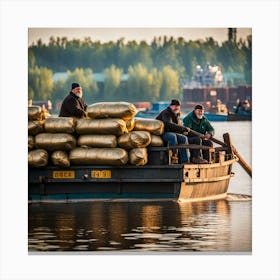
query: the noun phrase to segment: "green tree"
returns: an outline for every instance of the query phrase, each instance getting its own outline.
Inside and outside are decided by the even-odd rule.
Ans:
[[[28,49],[28,68],[34,68],[36,63],[36,59],[34,53],[32,49]]]
[[[28,98],[30,99],[43,100],[47,100],[52,98],[53,89],[54,87],[54,83],[52,77],[53,73],[50,69],[43,67],[37,67],[37,66],[28,70]]]
[[[150,73],[151,77],[152,77],[152,81],[150,85],[149,93],[149,97],[151,102],[155,102],[159,100],[160,96],[160,90],[162,86],[163,77],[162,72],[155,68],[153,68]]]
[[[181,93],[179,81],[179,77],[178,72],[177,72],[169,66],[165,66],[162,71],[162,86],[160,92],[160,100],[164,100],[165,101],[169,100],[173,98],[181,98]]]
[[[67,85],[66,80],[62,79],[60,79],[54,83],[53,98],[52,102],[55,110],[55,104],[57,103],[61,103],[70,90],[68,86]]]
[[[146,67],[139,63],[135,66],[130,66],[128,70],[129,77],[127,81],[127,86],[128,96],[131,101],[141,101],[150,100],[150,87],[152,83],[152,78],[151,74],[150,76]]]
[[[104,93],[104,99],[109,101],[115,101],[119,100],[119,96],[117,96],[118,89],[121,83],[122,69],[116,68],[115,64],[114,66],[113,64],[110,68],[106,68],[103,72],[104,76],[104,90],[103,95]]]

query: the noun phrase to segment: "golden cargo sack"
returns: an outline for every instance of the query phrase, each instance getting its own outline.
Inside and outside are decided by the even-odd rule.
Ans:
[[[73,133],[75,130],[75,122],[73,118],[71,117],[51,117],[45,120],[44,128],[45,126],[45,131],[49,133]]]
[[[28,133],[29,135],[33,135],[33,136],[39,133],[45,132],[44,131],[44,121],[28,121]]]
[[[28,165],[34,167],[43,167],[47,165],[48,163],[48,153],[46,150],[42,149],[37,149],[28,152]]]
[[[42,108],[39,106],[28,106],[28,120],[42,120]]]
[[[151,137],[149,132],[145,131],[132,131],[128,133],[123,135],[118,138],[118,145],[122,148],[126,149],[139,148],[143,148],[149,145],[151,141]]]
[[[137,165],[137,166],[141,166],[145,165],[148,161],[148,157],[147,150],[146,148],[135,148],[131,150],[130,150],[129,154],[129,158],[130,164]]]
[[[160,137],[162,136],[152,135],[151,136],[151,141],[150,146],[155,147],[160,147],[164,146],[164,143],[162,138]]]
[[[137,118],[136,117],[135,122],[134,130],[137,131],[141,130],[142,131],[147,131],[155,135],[162,135],[164,131],[164,124],[162,121],[154,119],[147,119],[141,118]]]
[[[101,102],[99,103],[95,103],[91,105],[90,104],[87,108],[88,117],[95,119],[96,118],[121,118],[125,120],[130,119],[131,119],[136,115],[137,111],[136,107],[132,104],[127,102]]]
[[[71,164],[90,165],[124,165],[127,163],[128,159],[128,155],[126,150],[119,148],[76,148],[72,150],[71,149],[69,156],[69,157]]]
[[[30,135],[28,135],[28,150],[32,150],[35,146],[35,144],[34,137]]]
[[[58,150],[67,151],[72,149],[76,147],[76,140],[74,136],[69,134],[63,133],[55,133],[57,134],[49,133],[42,133],[35,136],[35,144],[36,148],[40,148],[45,149],[49,151],[53,151]]]
[[[77,144],[78,144],[78,146],[96,147],[103,148],[101,147],[113,148],[117,147],[117,137],[114,135],[83,135],[79,136]]]
[[[76,128],[76,132],[79,134],[98,134],[115,135],[119,136],[127,132],[126,124],[124,120],[112,118],[113,119],[81,119],[77,120]]]
[[[54,151],[51,156],[51,157],[53,164],[57,166],[68,167],[70,166],[70,163],[69,158],[67,153],[63,151]]]
[[[135,119],[133,118],[125,121],[126,122],[126,126],[128,131],[132,131],[134,129],[135,123]]]

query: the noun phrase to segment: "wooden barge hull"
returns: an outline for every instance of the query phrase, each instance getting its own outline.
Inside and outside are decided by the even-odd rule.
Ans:
[[[52,166],[41,168],[29,168],[28,177],[28,194],[29,202],[67,201],[94,199],[113,199],[128,200],[139,199],[143,200],[156,199],[170,200],[186,202],[221,198],[226,197],[230,179],[232,175],[232,164],[238,159],[234,158],[229,160],[217,163],[205,164],[189,164],[130,166],[72,166],[68,168],[60,168]]]

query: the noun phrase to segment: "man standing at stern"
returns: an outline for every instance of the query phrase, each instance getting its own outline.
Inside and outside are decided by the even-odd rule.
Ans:
[[[204,108],[203,106],[199,104],[195,106],[193,111],[188,114],[184,117],[183,122],[184,126],[188,127],[193,130],[202,134],[206,137],[205,138],[201,140],[199,136],[191,135],[191,132],[189,133],[188,138],[189,144],[195,144],[199,145],[201,144],[206,146],[213,147],[213,142],[210,140],[213,135],[214,137],[214,129],[213,127],[208,120],[204,115]],[[191,151],[191,162],[194,163],[207,163],[209,160],[209,154],[208,150],[203,150],[202,152],[204,160],[200,158],[200,150],[198,149],[194,149],[192,150]]]
[[[71,117],[82,118],[86,117],[86,111],[87,105],[83,99],[82,98],[82,87],[77,83],[72,83],[72,88],[68,95],[65,98],[62,103],[61,109],[60,112],[59,117]]]

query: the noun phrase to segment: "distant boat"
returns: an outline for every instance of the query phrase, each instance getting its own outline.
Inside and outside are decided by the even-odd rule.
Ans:
[[[228,114],[222,113],[205,113],[204,116],[210,121],[215,121],[213,122],[218,121],[216,122],[221,121],[227,121],[228,119]]]
[[[241,111],[237,113],[229,112],[227,119],[227,121],[251,121],[252,119],[252,115],[251,111],[249,112]]]

